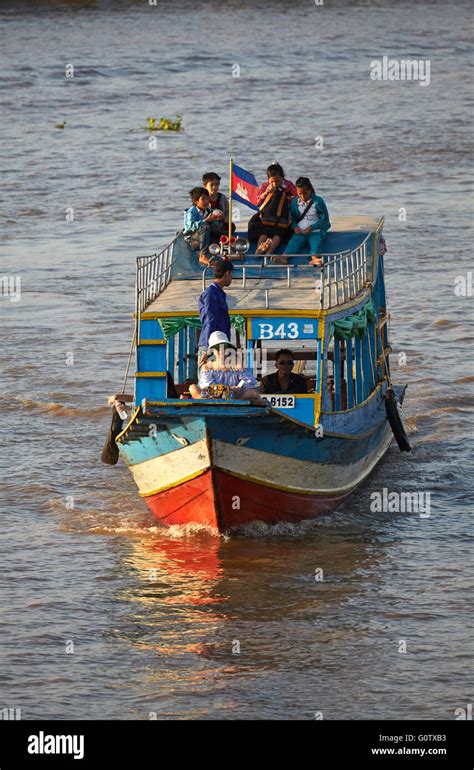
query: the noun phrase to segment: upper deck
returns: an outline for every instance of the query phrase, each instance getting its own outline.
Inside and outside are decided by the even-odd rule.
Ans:
[[[366,216],[355,217],[335,217],[324,243],[324,265],[320,268],[308,264],[309,253],[290,256],[290,265],[274,265],[269,257],[256,257],[254,244],[243,260],[235,259],[232,285],[226,289],[227,300],[230,312],[247,313],[264,310],[285,311],[307,311],[313,313],[340,307],[354,300],[375,281],[373,255],[377,253],[377,242],[381,232],[384,220]],[[199,296],[214,277],[212,268],[202,268],[195,254],[179,234],[162,252],[148,257],[138,257],[137,262],[136,308],[138,317],[149,318],[197,312]],[[243,237],[246,232],[238,231]]]

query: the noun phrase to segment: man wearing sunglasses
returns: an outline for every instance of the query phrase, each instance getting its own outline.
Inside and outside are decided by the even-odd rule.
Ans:
[[[287,349],[281,349],[276,354],[275,364],[277,371],[264,377],[261,382],[260,387],[260,392],[272,394],[280,393],[299,394],[308,392],[306,378],[301,375],[293,373],[294,360],[292,352]]]

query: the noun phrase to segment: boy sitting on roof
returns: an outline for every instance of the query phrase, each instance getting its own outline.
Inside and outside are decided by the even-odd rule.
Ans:
[[[183,229],[184,237],[190,247],[194,250],[199,250],[199,261],[201,264],[208,265],[212,259],[208,252],[210,242],[217,242],[219,238],[213,233],[211,225],[219,220],[221,217],[210,208],[209,193],[204,187],[195,187],[190,192],[192,202],[192,206],[185,210],[184,215],[184,225]]]
[[[209,201],[211,209],[218,215],[218,219],[212,222],[211,227],[212,233],[216,235],[218,239],[222,235],[227,235],[229,232],[229,205],[227,197],[223,193],[219,192],[221,178],[216,172],[209,172],[204,174],[202,178],[203,184],[209,194]],[[232,223],[232,233],[236,228],[234,223]]]

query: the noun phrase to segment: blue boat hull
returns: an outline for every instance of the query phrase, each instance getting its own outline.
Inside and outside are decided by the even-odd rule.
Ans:
[[[163,524],[200,522],[223,531],[256,519],[272,523],[310,518],[336,506],[364,480],[383,456],[393,437],[385,414],[384,389],[380,388],[365,404],[343,413],[322,416],[319,431],[295,422],[276,410],[242,404],[209,404],[174,402],[148,407],[146,415],[138,415],[119,440],[119,449],[150,509]],[[399,399],[403,399],[404,389],[398,389]]]

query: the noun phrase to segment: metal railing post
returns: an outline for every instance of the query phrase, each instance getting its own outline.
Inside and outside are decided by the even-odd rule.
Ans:
[[[356,293],[358,293],[360,289],[360,256],[359,249],[358,247],[355,251],[356,276]]]
[[[332,277],[332,263],[333,262],[329,261],[328,266],[328,303],[327,305],[328,309],[332,307],[332,282],[333,284]]]
[[[342,253],[338,256],[337,260],[339,267],[339,274],[340,286],[342,302],[346,301],[345,300],[344,281],[343,268],[342,257]],[[338,297],[339,299],[339,294]]]
[[[322,263],[320,274],[320,309],[322,310],[324,307],[324,300],[325,284],[324,275],[325,271],[325,267],[324,262]]]
[[[162,284],[163,280],[163,269],[164,257],[164,253],[161,253],[159,257],[158,264],[158,295],[159,295],[164,287]]]
[[[352,251],[350,252],[351,272],[352,284],[353,292],[353,296],[355,297],[357,293],[356,284],[355,267],[354,262],[354,252]]]

